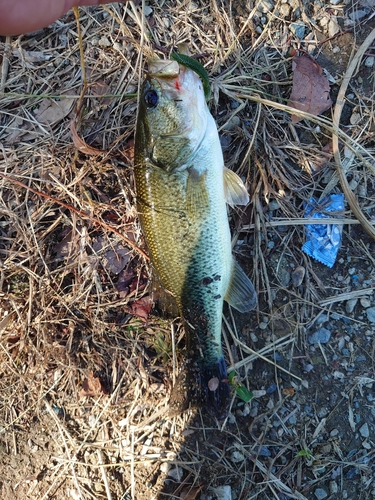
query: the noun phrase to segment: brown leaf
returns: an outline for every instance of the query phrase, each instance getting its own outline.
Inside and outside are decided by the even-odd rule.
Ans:
[[[180,500],[195,500],[202,489],[203,485],[199,486],[193,487],[187,487],[182,490],[180,496]]]
[[[332,141],[330,141],[322,148],[320,154],[317,155],[316,160],[315,158],[313,162],[310,162],[310,165],[315,174],[316,173],[322,170],[322,169],[327,163],[331,158],[333,154],[333,146]]]
[[[76,99],[62,97],[59,101],[47,98],[42,101],[35,116],[39,123],[43,125],[49,125],[51,126],[57,123],[67,116],[70,112]]]
[[[99,150],[88,145],[84,140],[79,137],[76,128],[76,122],[74,118],[71,122],[71,130],[72,134],[73,142],[76,148],[81,152],[85,154],[90,155],[96,156],[104,153],[104,151]]]
[[[330,87],[327,79],[322,73],[322,69],[318,63],[308,55],[294,56],[292,67],[294,72],[292,92],[290,98],[290,105],[296,109],[313,114],[317,116],[331,107],[332,103],[329,95]],[[304,119],[292,114],[292,122],[296,123]]]
[[[89,371],[87,378],[83,380],[82,384],[82,388],[78,395],[81,397],[96,397],[106,393],[98,377],[94,377],[93,371]]]
[[[152,303],[151,298],[150,296],[145,296],[132,303],[131,306],[132,314],[133,314],[139,317],[143,320],[147,320],[148,316],[150,312]]]

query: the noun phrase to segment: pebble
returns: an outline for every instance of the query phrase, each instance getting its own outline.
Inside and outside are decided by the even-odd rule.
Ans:
[[[375,58],[374,56],[370,56],[366,58],[365,62],[365,66],[368,67],[373,67],[375,62]]]
[[[107,37],[103,36],[102,36],[98,42],[99,46],[104,47],[108,47],[112,46],[112,44]]]
[[[328,26],[328,33],[330,37],[332,37],[336,35],[340,30],[340,27],[335,16],[329,21]]]
[[[267,13],[274,9],[274,2],[271,0],[262,0],[258,3],[257,8],[258,10],[263,13]]]
[[[283,17],[288,17],[290,13],[291,8],[287,3],[280,5],[280,16]]]
[[[278,210],[280,207],[279,203],[275,200],[273,200],[269,203],[268,207],[269,211],[271,211]]]
[[[330,339],[331,335],[330,331],[323,327],[318,330],[308,337],[308,340],[310,344],[315,344],[319,342],[322,343],[327,343]],[[374,309],[374,314],[375,312],[375,307]]]
[[[339,430],[337,429],[333,429],[330,433],[330,437],[334,437],[338,435],[339,434]]]
[[[341,3],[342,0],[330,0],[330,3],[333,5],[339,5],[337,4]]]
[[[318,500],[322,500],[326,498],[328,495],[325,489],[321,488],[317,488],[314,492],[315,495]]]
[[[371,307],[367,309],[366,310],[366,314],[368,319],[371,323],[375,323],[375,307]]]
[[[232,498],[231,486],[229,485],[225,485],[223,486],[219,486],[215,488],[213,488],[213,491],[217,499],[218,500],[231,500]]]
[[[300,286],[302,284],[305,274],[305,268],[302,266],[297,266],[291,275],[292,281],[293,286],[296,287]]]
[[[361,306],[365,308],[369,308],[371,305],[371,301],[367,298],[361,298],[360,300]]]
[[[367,438],[369,437],[369,428],[367,422],[360,427],[359,431],[362,437]]]
[[[358,301],[358,299],[356,298],[352,299],[349,299],[346,303],[345,309],[348,314],[352,313]]]
[[[364,9],[357,9],[355,10],[349,14],[349,18],[353,21],[357,22],[358,21],[367,15],[370,11],[369,7]]]
[[[245,460],[245,456],[241,453],[238,451],[234,451],[231,456],[231,461],[234,463],[239,463],[244,461]]]
[[[336,481],[330,481],[329,484],[329,490],[330,494],[336,494],[338,491],[338,485]]]
[[[236,115],[232,117],[228,120],[228,122],[224,125],[223,129],[229,131],[233,130],[240,125],[241,121],[239,117]]]
[[[143,13],[146,17],[151,15],[153,11],[152,7],[151,7],[147,5],[145,7],[144,5]]]
[[[301,21],[297,21],[297,22],[291,24],[289,28],[292,32],[297,38],[301,39],[304,37],[306,28],[305,23]]]

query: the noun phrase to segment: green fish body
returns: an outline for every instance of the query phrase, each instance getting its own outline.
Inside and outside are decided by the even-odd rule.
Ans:
[[[226,203],[245,204],[249,201],[246,188],[236,174],[224,168],[222,152],[215,122],[207,107],[202,82],[194,71],[173,61],[156,60],[149,63],[149,72],[143,84],[140,99],[135,141],[135,174],[138,212],[142,229],[148,248],[152,265],[163,287],[174,296],[183,321],[186,335],[186,369],[177,382],[170,401],[171,413],[177,413],[192,405],[206,403],[209,411],[221,419],[227,414],[230,400],[230,391],[221,344],[222,309],[224,299],[241,312],[252,310],[256,304],[256,294],[251,282],[232,258],[230,233]]]

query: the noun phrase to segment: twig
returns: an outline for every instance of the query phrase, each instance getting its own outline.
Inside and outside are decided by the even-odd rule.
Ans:
[[[341,160],[339,149],[339,139],[337,131],[339,127],[341,115],[344,105],[345,99],[345,94],[351,78],[355,70],[358,66],[364,54],[375,39],[375,30],[374,28],[362,44],[350,63],[344,76],[342,81],[333,115],[333,122],[334,128],[332,132],[332,139],[333,151],[336,163],[336,169],[343,191],[352,211],[365,230],[371,237],[375,239],[375,231],[363,213],[357,201],[356,197],[350,188]]]
[[[94,224],[98,225],[111,232],[119,237],[124,241],[132,248],[145,258],[146,262],[150,259],[141,249],[125,236],[118,231],[114,228],[107,224],[76,208],[72,205],[64,202],[53,197],[45,193],[35,189],[29,186],[0,172],[0,176],[8,181],[34,193],[35,194],[51,201],[75,213],[84,219],[88,219]]]

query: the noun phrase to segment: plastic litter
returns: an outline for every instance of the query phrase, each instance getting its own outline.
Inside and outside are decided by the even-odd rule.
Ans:
[[[327,266],[332,268],[335,262],[338,252],[340,246],[343,224],[306,224],[306,231],[307,240],[301,249],[307,254]],[[345,202],[344,194],[333,194],[326,197],[319,201],[315,198],[311,198],[305,207],[305,217],[315,219],[328,219],[340,216],[340,211],[344,210]],[[335,214],[329,215],[334,212]]]

